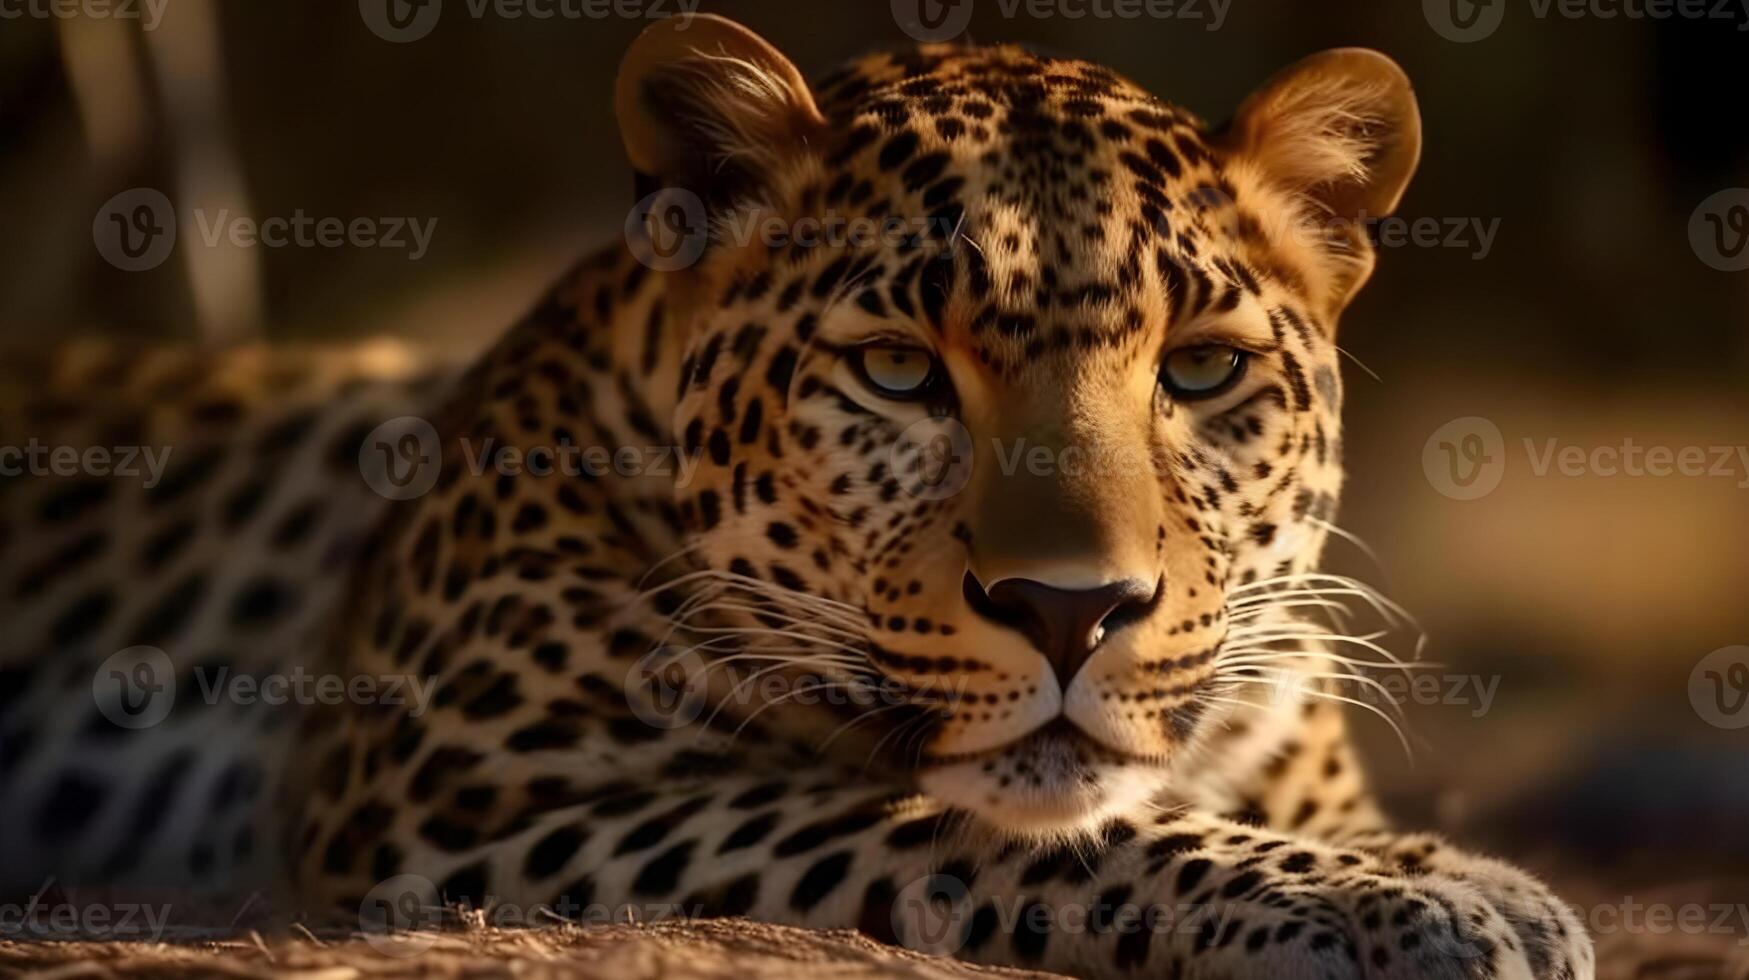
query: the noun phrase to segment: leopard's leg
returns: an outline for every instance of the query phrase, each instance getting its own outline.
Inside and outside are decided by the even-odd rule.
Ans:
[[[742,773],[608,785],[596,795],[467,839],[428,834],[431,815],[405,808],[372,832],[349,838],[345,873],[319,873],[309,886],[347,914],[439,901],[487,908],[492,921],[551,922],[545,910],[568,918],[660,918],[734,915],[817,928],[856,928],[890,941],[981,962],[1104,977],[1130,974],[1341,977],[1589,977],[1588,950],[1574,924],[1555,916],[1549,926],[1573,951],[1564,961],[1529,959],[1494,891],[1462,874],[1414,873],[1375,854],[1248,826],[1191,810],[1164,811],[1142,820],[1113,820],[1087,841],[1041,844],[1003,838],[919,796],[835,770],[799,770],[782,775]]]
[[[1424,876],[1467,883],[1505,916],[1536,977],[1586,976],[1594,969],[1594,953],[1579,916],[1529,873],[1506,862],[1459,849],[1435,834],[1395,831],[1368,789],[1343,711],[1330,702],[1313,700],[1281,706],[1275,717],[1253,716],[1239,737],[1260,740],[1262,764],[1226,796],[1226,815],[1296,836],[1316,839],[1370,855],[1410,880]]]

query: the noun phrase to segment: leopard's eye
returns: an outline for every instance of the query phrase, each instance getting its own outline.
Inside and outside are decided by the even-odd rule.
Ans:
[[[919,348],[896,346],[868,346],[855,351],[850,361],[866,385],[878,395],[895,400],[914,400],[927,396],[936,386],[941,373],[939,364],[932,355]]]
[[[1210,398],[1228,391],[1243,377],[1249,356],[1247,352],[1225,345],[1211,344],[1180,349],[1167,355],[1160,374],[1161,383],[1172,397],[1186,401]]]

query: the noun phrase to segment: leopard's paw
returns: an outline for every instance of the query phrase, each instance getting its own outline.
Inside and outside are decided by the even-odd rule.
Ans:
[[[1396,839],[1381,855],[1395,874],[1357,876],[1331,897],[1349,911],[1353,936],[1365,961],[1381,975],[1458,978],[1523,977],[1539,980],[1591,980],[1596,970],[1592,943],[1576,913],[1529,873],[1499,860],[1457,851],[1429,834]]]

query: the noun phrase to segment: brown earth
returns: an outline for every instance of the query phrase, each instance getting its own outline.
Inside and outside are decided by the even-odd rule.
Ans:
[[[1047,976],[1042,974],[977,967],[880,945],[853,931],[814,932],[740,920],[721,920],[582,927],[570,925],[511,930],[486,928],[462,914],[454,928],[389,937],[294,927],[271,936],[255,930],[205,930],[181,925],[167,930],[163,941],[93,941],[74,934],[35,933],[29,941],[0,940],[0,975],[40,980],[194,978],[297,978],[301,980],[392,980],[396,978],[574,978],[584,980],[842,980],[882,977],[922,980]],[[1599,935],[1600,980],[1749,980],[1749,947],[1737,944],[1737,935],[1697,934],[1643,928]],[[1718,902],[1736,887],[1689,886],[1682,895],[1647,896],[1651,902]]]

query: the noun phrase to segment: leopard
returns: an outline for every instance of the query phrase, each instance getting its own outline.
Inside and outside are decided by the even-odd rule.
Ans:
[[[811,81],[778,48],[733,20],[702,14],[652,24],[622,60],[613,100],[638,199],[622,239],[581,261],[471,365],[425,369],[396,358],[279,376],[268,353],[203,357],[171,369],[113,354],[26,372],[63,390],[108,390],[111,422],[182,450],[152,490],[26,476],[0,482],[0,566],[7,570],[0,815],[7,880],[253,883],[396,934],[411,910],[520,911],[529,921],[722,917],[840,930],[973,962],[1095,977],[1592,978],[1595,954],[1579,916],[1528,870],[1392,824],[1369,789],[1340,694],[1374,667],[1323,614],[1349,597],[1387,612],[1380,596],[1321,569],[1343,482],[1338,320],[1374,271],[1369,223],[1396,211],[1421,157],[1421,119],[1411,82],[1387,55],[1354,47],[1313,54],[1267,79],[1218,127],[1101,66],[1006,45],[928,42],[865,57]],[[215,665],[251,675],[296,669],[344,683],[349,695],[257,711],[199,696]],[[143,663],[136,644],[161,658],[175,706],[159,723],[122,732],[90,694]]]

